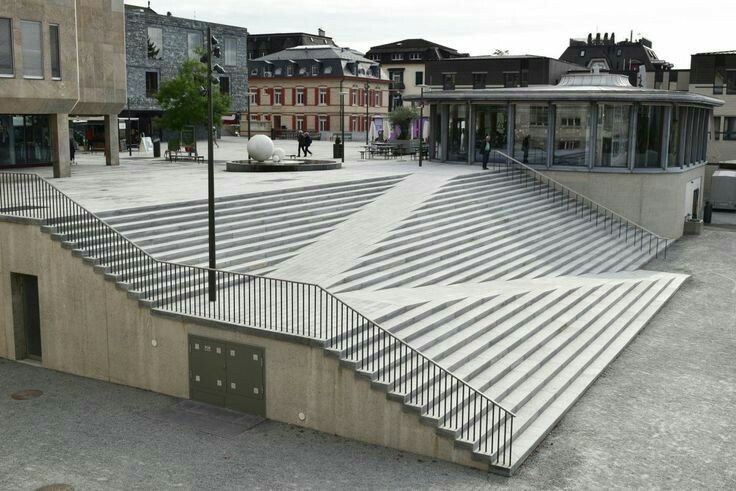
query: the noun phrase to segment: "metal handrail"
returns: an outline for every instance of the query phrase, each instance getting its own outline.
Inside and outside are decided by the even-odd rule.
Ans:
[[[651,254],[653,245],[655,257],[659,258],[660,242],[664,244],[663,251],[665,259],[668,247],[674,239],[663,237],[649,230],[643,226],[621,215],[577,191],[563,184],[510,156],[498,150],[492,151],[506,161],[508,173],[509,163],[518,168],[540,184],[551,188],[555,193],[559,191],[569,200],[572,194],[576,203],[576,214],[578,202],[582,213],[587,203],[591,215],[595,210],[596,216],[596,228],[599,221],[599,215],[603,212],[604,226],[608,226],[609,219],[611,224],[610,235],[617,231],[621,237],[621,228],[625,224],[626,228],[624,237],[627,243],[629,239],[629,228],[634,228],[634,244],[637,244],[637,235],[638,235],[641,250],[644,246],[644,234],[649,235],[649,253]],[[495,158],[492,164],[498,168],[499,162]],[[619,223],[618,229],[614,229],[614,219]],[[642,233],[636,234],[638,229]]]
[[[455,433],[457,437],[470,442],[474,449],[489,455],[497,465],[511,465],[514,414],[433,361],[320,286],[315,284],[219,270],[158,260],[132,242],[93,213],[35,174],[0,173],[0,214],[38,219],[50,226],[62,239],[75,244],[75,248],[92,257],[119,281],[125,283],[153,308],[186,315],[265,329],[322,341],[325,348],[338,350],[344,359],[354,362],[356,369],[370,372],[371,378],[403,397],[405,403],[415,406]],[[208,302],[208,275],[216,274],[217,302]]]

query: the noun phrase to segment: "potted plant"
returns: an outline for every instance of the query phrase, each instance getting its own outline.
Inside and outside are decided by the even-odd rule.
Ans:
[[[418,113],[415,107],[408,106],[400,106],[389,113],[389,120],[393,128],[399,126],[399,134],[396,138],[397,141],[403,149],[407,149],[409,146],[409,142],[410,134],[409,127],[412,121],[418,118]]]

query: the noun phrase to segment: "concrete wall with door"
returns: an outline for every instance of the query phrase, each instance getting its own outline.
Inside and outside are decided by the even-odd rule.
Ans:
[[[674,239],[682,235],[686,216],[691,212],[686,207],[689,182],[700,180],[701,186],[705,178],[705,166],[701,165],[681,172],[659,173],[614,173],[590,172],[541,171],[546,175],[603,205],[630,220],[639,224],[663,237]],[[703,193],[702,188],[699,194],[699,212],[702,213],[702,199]]]
[[[210,325],[152,314],[70,252],[41,232],[37,225],[0,221],[0,357],[15,359],[10,279],[11,272],[35,275],[38,279],[43,367],[185,398],[189,396],[188,336],[193,335],[264,348],[265,353],[266,415],[271,419],[479,468],[488,467],[471,459],[470,451],[455,448],[452,440],[438,435],[432,427],[421,423],[417,414],[404,411],[402,404],[388,400],[383,392],[372,388],[368,380],[357,376],[353,370],[341,366],[338,359],[325,355],[322,348],[305,340],[300,341],[260,330]]]

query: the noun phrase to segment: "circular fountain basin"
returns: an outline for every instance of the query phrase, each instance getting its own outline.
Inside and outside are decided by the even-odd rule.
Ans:
[[[258,162],[254,160],[243,160],[226,162],[226,170],[229,172],[272,172],[319,171],[339,169],[342,167],[341,162],[326,160],[309,160],[289,159],[276,162],[270,161]]]

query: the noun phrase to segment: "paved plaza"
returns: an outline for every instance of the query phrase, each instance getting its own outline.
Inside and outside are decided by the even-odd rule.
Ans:
[[[736,229],[708,227],[702,237],[681,239],[671,250],[666,261],[655,261],[648,268],[692,275],[675,296],[578,402],[513,478],[509,479],[430,459],[273,422],[236,419],[231,415],[215,413],[215,417],[170,397],[68,375],[0,359],[0,435],[0,489],[29,490],[52,483],[68,483],[76,489],[261,489],[278,488],[301,489],[418,489],[478,489],[491,485],[523,489],[593,489],[628,488],[733,489],[736,484],[733,462],[736,458],[736,425],[732,410],[736,399],[735,337],[736,299]],[[24,401],[12,400],[9,395],[23,389],[43,390],[42,397]]]

